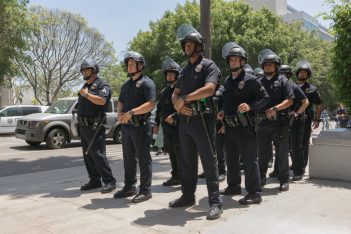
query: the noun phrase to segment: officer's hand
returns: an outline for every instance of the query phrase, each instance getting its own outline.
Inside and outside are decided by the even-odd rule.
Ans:
[[[183,99],[177,98],[179,99],[174,100],[174,108],[179,112],[181,107],[184,106],[185,103]]]
[[[80,91],[80,95],[85,96],[88,94],[88,88],[84,88],[86,89],[81,89]]]
[[[223,120],[224,116],[224,111],[220,111],[219,113],[218,111],[217,118],[219,120]]]
[[[192,109],[187,107],[183,105],[179,110],[180,113],[187,116],[192,116]]]
[[[220,133],[224,134],[225,132],[225,126],[223,126],[219,129],[218,133]]]
[[[314,121],[312,125],[313,129],[315,129],[319,127],[320,122],[318,121]]]
[[[250,111],[251,109],[251,107],[246,103],[241,103],[238,107],[238,109],[237,109],[240,113],[244,113]]]
[[[132,117],[128,112],[126,113],[124,113],[121,118],[121,120],[122,124],[127,124]]]
[[[159,127],[158,126],[154,126],[153,129],[153,134],[158,134],[159,130]]]
[[[172,115],[169,115],[166,119],[165,121],[169,124],[172,125],[174,123],[174,119],[173,119]]]
[[[276,114],[278,113],[272,109],[274,108],[270,108],[265,111],[265,112],[268,119],[272,119],[275,118]]]

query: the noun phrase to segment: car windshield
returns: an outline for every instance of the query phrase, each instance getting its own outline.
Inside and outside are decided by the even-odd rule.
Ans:
[[[52,104],[45,112],[46,113],[60,114],[64,114],[68,112],[73,104],[74,104],[76,100],[58,100]]]

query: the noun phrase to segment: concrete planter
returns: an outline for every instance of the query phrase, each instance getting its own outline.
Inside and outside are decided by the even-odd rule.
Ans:
[[[312,143],[314,143],[310,146],[309,171],[310,178],[329,179],[336,180],[351,181],[351,133],[350,129],[341,128],[337,128],[329,131],[321,131],[318,137],[312,139]]]

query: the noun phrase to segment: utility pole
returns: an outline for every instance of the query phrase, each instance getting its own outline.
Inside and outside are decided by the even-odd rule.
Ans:
[[[211,0],[200,0],[200,30],[205,42],[205,46],[204,55],[206,58],[211,59],[212,56],[211,51],[211,16],[210,10],[211,6]]]

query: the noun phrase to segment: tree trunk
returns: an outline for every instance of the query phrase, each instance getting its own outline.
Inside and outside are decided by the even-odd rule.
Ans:
[[[211,0],[200,0],[200,22],[201,26],[200,30],[205,42],[204,56],[207,58],[211,59],[212,58],[211,49],[211,19],[210,14]]]

